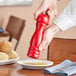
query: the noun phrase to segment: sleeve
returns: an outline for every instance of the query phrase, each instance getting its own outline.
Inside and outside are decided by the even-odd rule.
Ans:
[[[54,24],[55,24],[63,31],[68,29],[76,25],[76,0],[72,0],[68,5],[63,11],[60,15],[54,22]]]

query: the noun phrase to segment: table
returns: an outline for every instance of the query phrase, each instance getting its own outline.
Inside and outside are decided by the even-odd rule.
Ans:
[[[0,37],[5,37],[9,36],[9,33],[5,31],[2,33],[0,33]]]
[[[42,70],[32,70],[24,69],[19,65],[16,63],[15,64],[7,65],[0,66],[0,76],[57,76],[55,75],[44,74],[44,71]],[[72,76],[76,76],[76,74],[74,75],[70,75]]]
[[[34,70],[22,69],[22,67],[16,63],[16,64],[7,65],[1,66],[0,67],[0,76],[54,76],[56,75],[52,75],[44,74],[43,70]]]

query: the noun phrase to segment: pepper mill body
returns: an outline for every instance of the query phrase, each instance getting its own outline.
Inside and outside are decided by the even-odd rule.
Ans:
[[[48,16],[44,14],[41,14],[37,17],[36,22],[36,29],[31,39],[30,44],[30,45],[27,55],[28,56],[32,58],[38,59],[40,54],[39,47],[42,41],[44,32],[45,29],[47,24],[48,24],[49,20],[49,17]]]

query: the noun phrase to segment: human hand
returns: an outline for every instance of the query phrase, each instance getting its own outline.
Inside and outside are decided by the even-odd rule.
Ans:
[[[34,14],[35,20],[37,18],[39,14],[43,13],[47,13],[47,14],[50,18],[49,24],[51,20],[52,23],[52,19],[57,15],[57,0],[43,0],[43,1],[40,6],[36,11]]]
[[[45,30],[42,42],[39,47],[39,50],[45,50],[48,46],[52,40],[56,33],[60,31],[59,27],[54,24],[52,24],[52,26]]]

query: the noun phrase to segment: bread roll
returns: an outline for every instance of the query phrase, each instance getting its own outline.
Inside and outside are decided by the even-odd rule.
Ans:
[[[8,53],[9,59],[13,59],[18,57],[19,55],[13,50],[12,49],[10,53]]]
[[[0,60],[8,60],[9,58],[9,57],[6,53],[0,52]]]
[[[10,42],[6,41],[2,41],[1,43],[0,41],[0,52],[2,52],[9,53],[12,49],[12,44]]]

